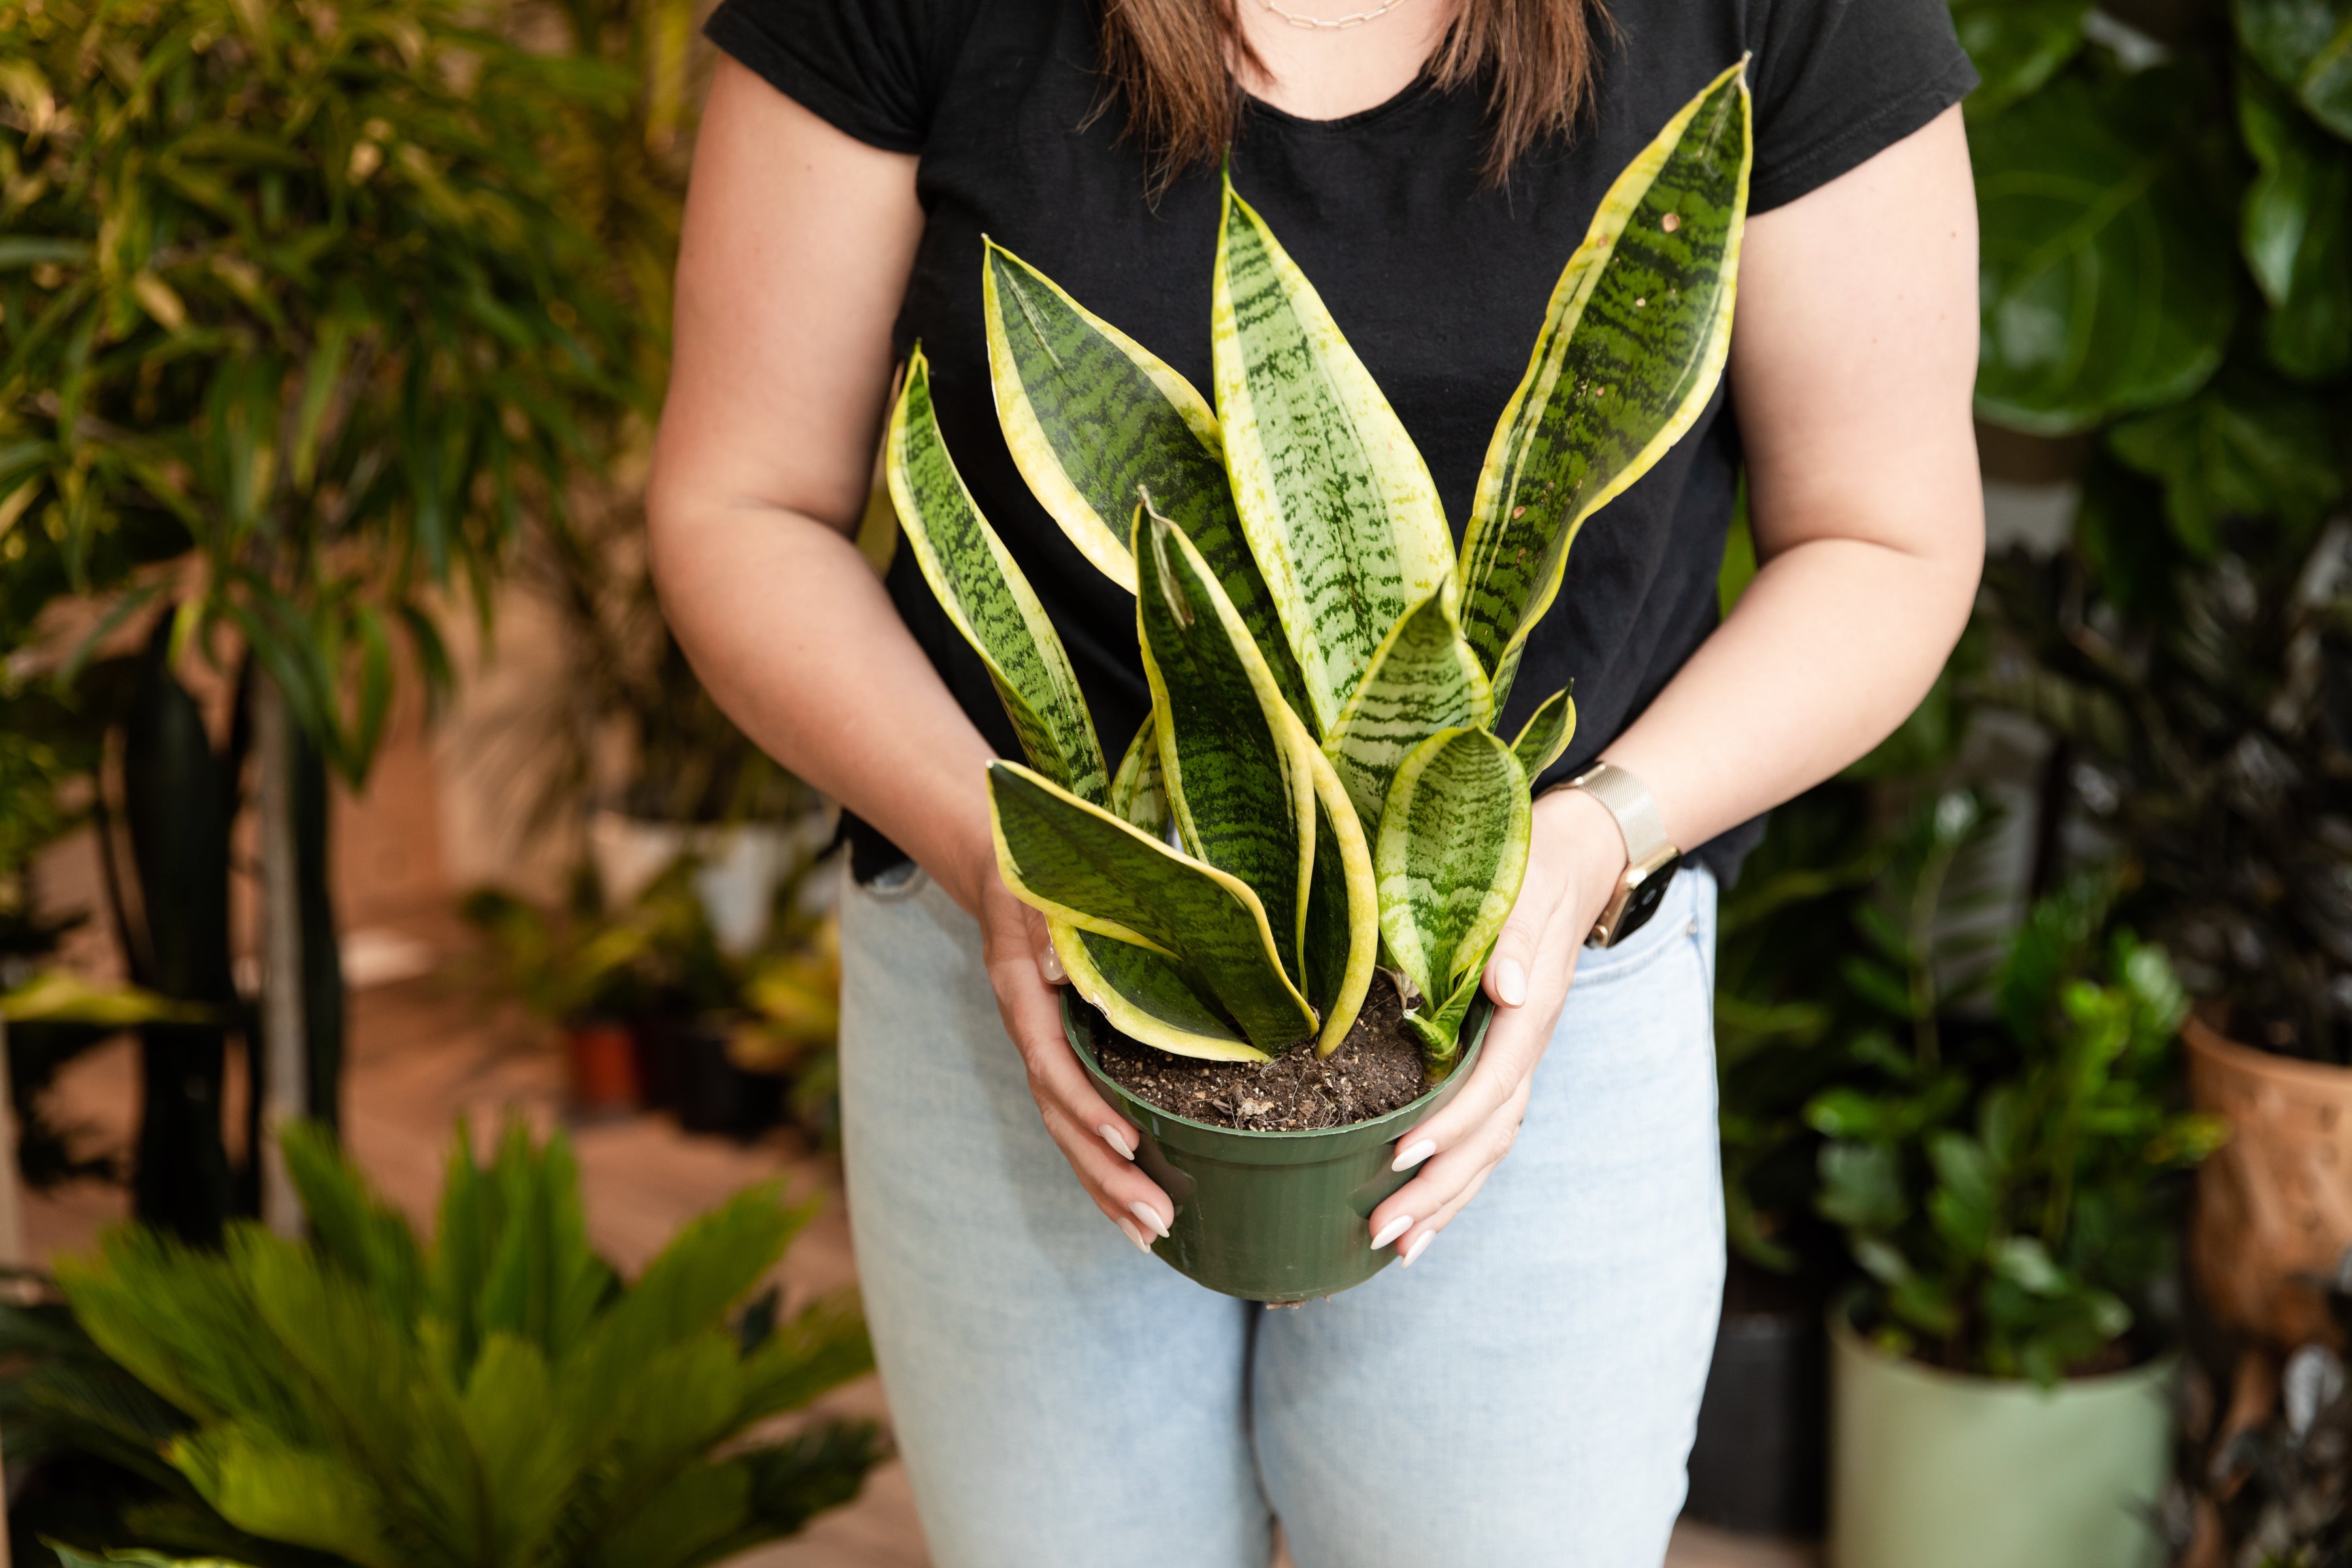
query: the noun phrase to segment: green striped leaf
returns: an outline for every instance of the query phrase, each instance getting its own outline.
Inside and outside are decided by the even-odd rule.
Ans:
[[[1171,821],[1170,807],[1160,767],[1156,731],[1156,715],[1148,713],[1129,745],[1112,781],[1108,804],[1112,814],[1152,837],[1164,838]]]
[[[1407,753],[1433,733],[1447,728],[1486,727],[1492,714],[1487,676],[1461,633],[1443,594],[1433,594],[1398,622],[1375,654],[1370,667],[1324,744],[1368,833],[1377,833],[1391,778]]]
[[[1151,689],[1164,791],[1181,840],[1194,858],[1239,878],[1255,891],[1265,910],[1286,972],[1299,977],[1315,833],[1314,791],[1307,760],[1315,750],[1239,619],[1181,529],[1146,509],[1139,509],[1138,617],[1145,672]]]
[[[1017,467],[1042,505],[1090,562],[1132,594],[1138,583],[1131,545],[1133,511],[1144,497],[1192,539],[1268,658],[1289,701],[1305,712],[1304,689],[1261,573],[1242,531],[1226,479],[1219,427],[1208,404],[1189,382],[1144,347],[1087,310],[1043,273],[991,240],[983,253],[983,300],[992,387],[1002,428]]]
[[[1325,1056],[1336,1050],[1356,1021],[1376,970],[1380,939],[1377,883],[1366,835],[1336,770],[1318,752],[1308,752],[1316,801],[1316,833],[1303,959],[1305,989],[1322,1023],[1317,1048]]]
[[[1328,736],[1387,633],[1412,606],[1449,584],[1452,538],[1424,461],[1311,286],[1227,179],[1213,289],[1214,390],[1234,501],[1303,678],[1315,731]]]
[[[1465,980],[1475,983],[1518,893],[1529,848],[1531,815],[1527,777],[1508,746],[1486,731],[1462,729],[1441,731],[1412,751],[1397,772],[1374,850],[1381,931],[1387,952],[1418,996],[1406,1019],[1434,1060],[1450,1058],[1461,1016],[1445,1021]]]
[[[1497,425],[1481,475],[1457,569],[1463,625],[1495,685],[1497,707],[1507,694],[1507,663],[1557,595],[1570,546],[1583,522],[1645,473],[1689,429],[1712,396],[1727,353],[1752,149],[1745,60],[1721,75],[1678,113],[1615,181],[1556,287],[1527,373]]]
[[[1011,890],[1052,921],[1149,949],[1174,961],[1256,1048],[1272,1054],[1313,1033],[1318,1020],[1282,969],[1264,907],[1241,879],[1188,858],[1020,764],[999,761],[989,765],[992,819],[1000,871]]]
[[[1087,801],[1103,800],[1108,778],[1100,745],[1066,650],[1023,574],[967,490],[940,436],[929,394],[927,363],[919,346],[911,357],[887,437],[886,468],[888,487],[908,542],[936,599],[988,670],[1027,756],[1041,773]]]
[[[1163,954],[1056,921],[1049,922],[1055,947],[1073,986],[1124,1036],[1174,1054],[1205,1060],[1266,1060],[1267,1055],[1251,1045],[1195,985],[1181,965]]]
[[[1577,717],[1570,691],[1563,689],[1544,701],[1528,719],[1511,747],[1530,784],[1559,759],[1572,740]]]

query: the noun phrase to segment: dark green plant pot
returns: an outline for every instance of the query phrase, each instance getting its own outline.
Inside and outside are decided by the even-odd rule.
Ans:
[[[1072,990],[1064,990],[1063,1015],[1066,1036],[1099,1089],[1143,1131],[1137,1162],[1174,1199],[1175,1214],[1169,1237],[1154,1243],[1154,1253],[1181,1273],[1213,1290],[1249,1300],[1285,1304],[1333,1294],[1365,1281],[1394,1259],[1394,1250],[1370,1247],[1369,1218],[1374,1208],[1411,1177],[1391,1169],[1400,1138],[1449,1100],[1469,1075],[1494,1009],[1483,995],[1475,1001],[1463,1026],[1464,1048],[1445,1080],[1406,1105],[1376,1119],[1345,1127],[1306,1132],[1250,1131],[1214,1126],[1175,1114],[1132,1096],[1100,1071],[1093,1048],[1094,1033],[1110,1026]]]

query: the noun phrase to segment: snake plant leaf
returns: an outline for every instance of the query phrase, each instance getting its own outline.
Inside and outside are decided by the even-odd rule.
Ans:
[[[1443,593],[1430,595],[1399,621],[1376,651],[1371,665],[1325,742],[1325,752],[1335,764],[1367,833],[1377,833],[1391,781],[1405,755],[1429,736],[1447,728],[1486,727],[1492,714],[1491,693],[1486,673],[1463,636]]]
[[[966,489],[939,432],[929,393],[927,363],[919,345],[909,362],[887,434],[885,464],[888,486],[907,539],[936,598],[988,670],[1027,756],[1038,771],[1087,801],[1103,800],[1108,777],[1098,739],[1066,651],[1023,573]]]
[[[1374,849],[1381,931],[1387,951],[1420,998],[1406,1020],[1435,1060],[1450,1057],[1454,1040],[1443,1020],[1465,979],[1475,980],[1517,898],[1529,849],[1531,820],[1528,779],[1508,745],[1484,730],[1457,728],[1434,734],[1407,756],[1395,777]]]
[[[1506,662],[1556,598],[1573,537],[1586,520],[1647,472],[1695,422],[1712,396],[1727,354],[1752,154],[1750,107],[1743,61],[1725,71],[1681,110],[1613,183],[1556,286],[1525,377],[1508,403],[1489,446],[1461,551],[1458,580],[1464,628],[1494,681],[1496,706],[1507,696]]]
[[[1234,501],[1303,679],[1309,708],[1304,711],[1318,735],[1328,735],[1386,634],[1411,607],[1448,584],[1452,538],[1425,462],[1315,291],[1259,216],[1236,195],[1228,175],[1213,284],[1214,392]]]
[[[1202,984],[1254,1046],[1271,1054],[1315,1032],[1318,1019],[1284,971],[1263,905],[1240,879],[1192,859],[1020,764],[1000,761],[989,764],[992,818],[1000,871],[1014,894],[1053,921],[1150,949],[1173,960]]]
[[[1139,508],[1138,620],[1145,671],[1152,694],[1164,791],[1183,846],[1199,860],[1238,878],[1254,890],[1265,910],[1286,972],[1299,977],[1316,831],[1314,793],[1307,759],[1315,750],[1236,614],[1181,529],[1146,508]]]
[[[1049,921],[1055,949],[1075,988],[1120,1032],[1136,1040],[1178,1055],[1202,1059],[1258,1061],[1268,1059],[1202,993],[1181,964],[1163,954],[1059,921]]]
[[[1522,728],[1511,749],[1531,783],[1560,757],[1572,739],[1576,719],[1574,705],[1570,692],[1564,689],[1541,703]]]
[[[1425,1006],[1407,1016],[1402,1022],[1422,1045],[1426,1060],[1434,1068],[1449,1062],[1458,1054],[1460,1028],[1483,984],[1486,952],[1481,952],[1478,963],[1465,973],[1451,994],[1433,1006]]]
[[[1156,715],[1148,713],[1131,742],[1112,781],[1108,804],[1112,814],[1152,837],[1164,838],[1171,818],[1160,763],[1156,731]]]
[[[1319,752],[1308,752],[1316,802],[1316,837],[1303,954],[1305,990],[1322,1022],[1317,1050],[1325,1057],[1336,1050],[1356,1021],[1377,966],[1380,940],[1377,883],[1366,834],[1336,769]]]

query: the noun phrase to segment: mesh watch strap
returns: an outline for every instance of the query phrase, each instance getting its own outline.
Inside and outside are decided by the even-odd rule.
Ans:
[[[1622,768],[1604,763],[1598,763],[1570,781],[1570,787],[1581,789],[1601,803],[1616,821],[1627,849],[1629,868],[1640,868],[1674,850],[1654,797],[1637,777]]]

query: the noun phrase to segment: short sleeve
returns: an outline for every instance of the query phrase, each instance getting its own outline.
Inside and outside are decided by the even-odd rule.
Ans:
[[[968,20],[968,6],[952,0],[723,0],[704,26],[713,44],[786,95],[849,135],[887,152],[914,153],[922,150],[941,81]]]
[[[1750,14],[1751,81],[1756,117],[1756,153],[1750,196],[1751,214],[1786,204],[1843,174],[1919,129],[1975,88],[1979,79],[1956,36],[1947,0],[1759,0]]]

